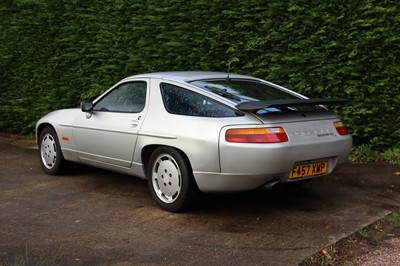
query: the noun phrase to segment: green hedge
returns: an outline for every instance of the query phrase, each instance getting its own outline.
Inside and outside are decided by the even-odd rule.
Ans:
[[[117,0],[94,1],[86,0],[2,0],[0,6],[0,131],[28,134],[32,134],[36,120],[51,110],[77,106],[82,99],[91,99],[124,77],[143,72],[174,70],[206,70],[227,71],[230,64],[231,71],[261,77],[290,88],[311,97],[327,97],[348,99],[350,103],[337,109],[349,128],[357,143],[364,143],[377,148],[398,147],[400,142],[400,117],[398,109],[400,105],[400,1],[359,1],[318,0],[312,1],[251,0],[245,1],[205,1],[157,0],[139,1]]]

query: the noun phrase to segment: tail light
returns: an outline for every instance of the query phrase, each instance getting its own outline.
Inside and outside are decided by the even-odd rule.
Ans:
[[[246,128],[230,129],[226,131],[225,138],[227,142],[244,143],[273,143],[286,142],[288,141],[288,137],[285,131],[282,127],[272,127],[270,128]]]
[[[336,121],[335,123],[334,121],[334,125],[337,131],[340,135],[347,135],[349,134],[347,130],[342,121]]]

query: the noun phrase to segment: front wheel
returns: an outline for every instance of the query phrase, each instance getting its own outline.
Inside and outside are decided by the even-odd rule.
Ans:
[[[153,197],[157,202],[160,207],[168,211],[177,212],[187,209],[193,204],[198,193],[198,189],[193,177],[193,174],[188,160],[177,150],[167,147],[158,147],[152,154],[150,158],[147,174],[148,183],[150,191]]]
[[[39,143],[40,159],[42,167],[47,174],[55,175],[61,173],[65,167],[66,162],[62,154],[58,138],[56,133],[53,128],[47,127],[40,133]]]

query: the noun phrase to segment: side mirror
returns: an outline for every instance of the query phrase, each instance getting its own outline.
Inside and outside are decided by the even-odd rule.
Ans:
[[[86,117],[87,119],[91,118],[93,109],[93,103],[91,102],[82,101],[81,104],[81,108],[82,112],[85,112],[86,113]]]
[[[93,110],[93,103],[91,102],[82,101],[81,104],[81,108],[82,112],[92,112]]]

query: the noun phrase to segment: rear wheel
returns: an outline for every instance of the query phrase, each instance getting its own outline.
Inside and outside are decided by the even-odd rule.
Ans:
[[[46,173],[53,175],[60,174],[65,167],[66,162],[62,154],[58,138],[56,133],[52,127],[46,127],[41,133],[39,139],[39,147],[41,162],[42,167]]]
[[[198,189],[195,183],[190,165],[187,159],[178,151],[172,148],[166,147],[158,147],[152,154],[150,158],[147,174],[149,188],[152,195],[160,207],[168,211],[177,212],[187,209],[193,204],[198,193]]]

